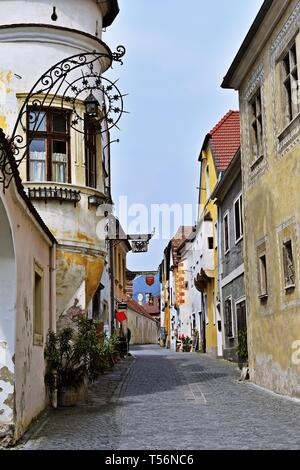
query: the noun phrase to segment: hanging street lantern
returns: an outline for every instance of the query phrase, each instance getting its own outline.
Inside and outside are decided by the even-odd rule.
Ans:
[[[99,106],[100,106],[99,102],[95,97],[91,91],[90,93],[86,99],[84,101],[87,115],[91,118],[92,117],[97,117],[98,115]]]

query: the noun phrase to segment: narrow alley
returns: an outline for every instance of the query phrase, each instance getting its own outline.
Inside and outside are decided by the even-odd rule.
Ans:
[[[76,407],[53,410],[45,417],[41,419],[19,445],[19,449],[32,450],[81,449],[115,450],[184,449],[192,450],[205,449],[300,449],[300,402],[278,396],[259,388],[248,382],[238,382],[239,371],[236,365],[225,361],[212,359],[206,356],[192,353],[173,353],[158,346],[133,346],[132,357],[120,362],[113,371],[103,376],[90,389],[90,400],[88,404]]]

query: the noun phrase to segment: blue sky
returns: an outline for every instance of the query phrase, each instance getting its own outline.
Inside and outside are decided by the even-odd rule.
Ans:
[[[120,12],[114,23],[103,35],[103,40],[114,50],[118,44],[123,44],[127,50],[123,66],[116,65],[106,74],[108,78],[118,78],[121,91],[130,95],[125,98],[125,108],[131,112],[120,120],[120,131],[113,131],[112,138],[120,138],[120,144],[112,144],[112,174],[113,196],[116,203],[120,196],[127,195],[129,204],[141,203],[146,205],[168,203],[197,204],[199,177],[198,157],[205,135],[229,109],[238,109],[237,93],[219,88],[221,82],[262,4],[262,0],[190,0],[186,2],[179,0],[119,0]],[[155,270],[161,261],[166,240],[151,241],[148,254],[129,254],[128,259],[128,268],[134,270]]]

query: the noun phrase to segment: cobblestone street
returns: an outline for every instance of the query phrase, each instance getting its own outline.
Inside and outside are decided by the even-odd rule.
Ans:
[[[155,346],[133,347],[134,357],[119,363],[111,373],[104,376],[92,387],[90,401],[87,405],[71,408],[52,411],[38,422],[19,446],[20,449],[56,449],[153,450],[159,449],[176,450],[187,449],[191,450],[204,449],[300,449],[300,403],[280,397],[260,389],[249,383],[238,383],[239,373],[235,365],[197,354],[181,353],[174,354]]]

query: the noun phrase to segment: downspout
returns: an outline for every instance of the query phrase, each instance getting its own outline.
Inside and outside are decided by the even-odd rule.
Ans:
[[[113,334],[115,329],[115,298],[114,277],[115,276],[114,269],[114,240],[110,239],[109,240],[109,248],[110,268],[111,292],[111,309],[110,334]]]
[[[224,328],[223,307],[223,292],[221,283],[222,279],[221,267],[222,267],[221,261],[222,257],[222,232],[223,228],[222,223],[222,212],[221,207],[222,206],[218,205],[218,275],[219,279],[218,286],[219,291],[220,309],[221,324],[222,334],[222,353],[223,353],[225,345]]]
[[[50,260],[49,267],[49,310],[50,317],[49,326],[50,331],[56,332],[56,244],[53,244],[49,250],[49,256]],[[53,389],[51,393],[51,404],[53,408],[57,408],[57,378],[55,374],[55,384]]]
[[[54,332],[56,332],[56,246],[54,243],[50,248],[50,261],[49,266],[50,266],[49,270],[50,278],[49,301],[50,321],[50,330]]]

